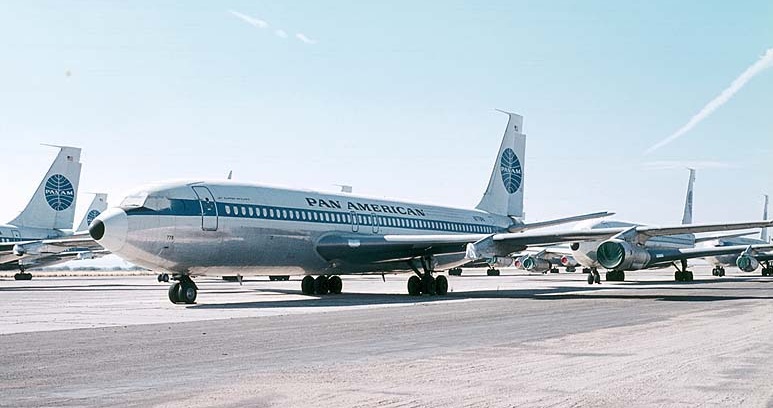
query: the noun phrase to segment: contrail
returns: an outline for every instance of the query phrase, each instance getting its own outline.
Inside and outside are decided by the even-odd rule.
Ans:
[[[682,136],[708,117],[717,109],[726,103],[749,81],[764,70],[773,66],[773,48],[767,50],[763,56],[756,62],[748,68],[738,77],[733,81],[729,87],[723,90],[721,94],[712,100],[706,105],[683,126],[671,135],[646,150],[644,154],[648,154],[670,143],[676,139]]]

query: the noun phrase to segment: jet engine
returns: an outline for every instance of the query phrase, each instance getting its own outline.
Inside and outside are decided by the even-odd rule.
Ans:
[[[748,254],[742,254],[737,258],[736,263],[737,267],[741,270],[745,272],[752,272],[757,269],[759,265],[759,261],[753,256]]]
[[[551,263],[543,259],[531,256],[525,256],[522,261],[522,265],[525,270],[532,272],[544,272],[550,270],[552,267]]]
[[[596,254],[597,261],[603,266],[608,269],[619,270],[634,270],[643,269],[649,263],[651,256],[647,250],[637,247],[628,242],[617,239],[613,239],[603,242],[598,248]]]

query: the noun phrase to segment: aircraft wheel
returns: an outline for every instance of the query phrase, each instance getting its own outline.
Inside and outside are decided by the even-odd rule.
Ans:
[[[308,275],[305,275],[301,282],[301,289],[303,294],[306,295],[313,295],[314,293],[314,286],[315,280],[312,276]]]
[[[588,274],[591,273],[591,269],[589,268],[582,268],[582,273]]]
[[[183,302],[187,304],[194,304],[197,297],[197,291],[196,287],[192,282],[188,282],[182,281],[179,287],[178,297],[179,301]]]
[[[592,273],[588,273],[587,281],[589,285],[592,285],[594,283],[595,279],[594,275]]]
[[[694,279],[693,272],[691,271],[686,271],[686,281],[693,281]]]
[[[681,271],[677,271],[674,273],[674,277],[675,281],[679,282],[683,281],[682,273]]]
[[[446,295],[448,291],[448,279],[443,275],[438,275],[435,281],[435,290],[437,295],[442,296]]]
[[[559,269],[557,268],[552,268],[551,270],[550,268],[550,273],[554,273],[557,274],[559,273]]]
[[[492,269],[494,268],[487,270],[487,276],[500,276],[500,271],[497,269]]]
[[[593,273],[594,278],[594,282],[597,284],[601,284],[601,280],[600,275],[597,271]]]
[[[451,276],[461,276],[462,274],[462,269],[460,268],[453,268],[449,270],[448,273]]]
[[[17,280],[31,280],[32,278],[32,273],[20,272],[14,275],[14,279]]]
[[[323,295],[327,294],[329,290],[328,283],[328,278],[324,275],[319,275],[314,281],[314,292],[318,295]]]
[[[417,276],[414,275],[409,278],[407,283],[408,291],[409,295],[413,296],[417,296],[421,294],[421,288],[422,284],[421,279]]]
[[[176,282],[171,285],[170,286],[168,292],[169,300],[174,304],[176,304],[180,302],[179,296],[180,284],[179,282]]]
[[[331,293],[336,294],[340,294],[342,291],[342,281],[340,277],[338,276],[331,276],[328,280],[328,285],[330,292]]]

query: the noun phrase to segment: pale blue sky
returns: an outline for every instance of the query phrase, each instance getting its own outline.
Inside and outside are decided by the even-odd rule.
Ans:
[[[38,143],[66,144],[84,147],[81,191],[106,191],[115,205],[131,187],[165,178],[224,177],[232,168],[235,179],[332,191],[335,183],[352,184],[356,193],[473,208],[483,192],[507,118],[493,108],[522,113],[528,138],[525,185],[527,218],[534,221],[588,211],[613,210],[623,219],[663,224],[679,223],[688,175],[682,163],[671,169],[651,169],[643,164],[651,161],[711,162],[715,165],[697,172],[695,222],[753,219],[761,216],[761,193],[773,193],[773,70],[763,71],[715,113],[679,140],[645,157],[642,152],[678,129],[773,45],[773,2],[578,2],[313,2],[178,2],[32,1],[0,3],[0,138],[5,166],[0,179],[5,199],[0,202],[0,221],[8,221],[23,207],[56,152]],[[248,24],[228,10],[268,22],[267,29]],[[295,33],[303,33],[316,44],[300,42]],[[280,28],[288,38],[274,34]]]

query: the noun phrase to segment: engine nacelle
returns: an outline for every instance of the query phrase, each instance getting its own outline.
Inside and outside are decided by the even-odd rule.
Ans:
[[[613,270],[637,270],[645,268],[650,261],[651,257],[650,253],[645,249],[637,247],[626,241],[615,239],[603,242],[598,248],[596,254],[597,261],[605,268]]]
[[[552,266],[550,262],[546,261],[546,260],[531,256],[527,256],[522,259],[522,265],[525,270],[532,272],[542,272],[550,270]]]
[[[579,265],[577,261],[575,260],[573,256],[567,255],[563,255],[560,259],[560,261],[561,265],[566,267],[567,266],[572,267],[570,266],[575,266]]]
[[[80,260],[88,260],[95,259],[96,257],[92,252],[88,251],[86,252],[81,252],[77,254],[77,259]]]
[[[745,272],[752,272],[757,269],[759,265],[759,261],[753,256],[748,254],[742,254],[737,258],[736,263],[737,267],[741,270]]]
[[[29,243],[21,244],[17,244],[13,246],[13,250],[12,251],[14,255],[20,257],[26,255],[39,255],[43,247],[43,243],[39,242],[31,242]]]

